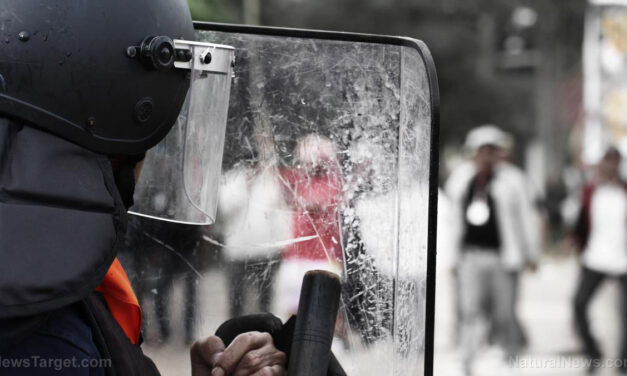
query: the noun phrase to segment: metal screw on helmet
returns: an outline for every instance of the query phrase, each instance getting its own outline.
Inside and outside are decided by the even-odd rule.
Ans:
[[[193,54],[191,50],[187,49],[177,49],[176,52],[176,58],[177,62],[188,62],[192,60],[193,56]]]
[[[163,72],[170,70],[174,66],[175,58],[175,50],[173,40],[166,36],[150,36],[145,38],[140,47],[140,59],[148,68]]]
[[[137,47],[133,46],[131,46],[126,49],[126,56],[130,58],[135,58],[137,55]]]
[[[30,38],[30,34],[26,31],[21,31],[18,35],[20,41],[25,42],[29,40]]]
[[[172,50],[167,48],[168,47],[163,47],[159,52],[159,61],[170,61],[172,58],[173,51]]]
[[[96,118],[94,117],[89,117],[86,122],[88,129],[92,130],[95,127],[96,123]]]
[[[207,50],[200,55],[200,59],[203,64],[210,64],[212,60],[212,55],[208,48]]]

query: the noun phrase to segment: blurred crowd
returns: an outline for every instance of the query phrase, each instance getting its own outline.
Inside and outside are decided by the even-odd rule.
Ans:
[[[392,333],[393,274],[389,265],[393,251],[394,231],[381,231],[382,216],[390,217],[395,208],[390,192],[392,184],[376,172],[373,160],[385,158],[384,152],[376,157],[377,145],[357,143],[342,156],[334,140],[315,134],[307,134],[296,141],[289,163],[279,163],[276,157],[266,155],[259,145],[251,146],[250,153],[223,172],[218,205],[217,223],[202,227],[132,216],[126,242],[127,252],[120,256],[146,311],[149,342],[158,345],[170,341],[173,311],[180,308],[183,319],[183,338],[187,343],[193,339],[199,317],[198,285],[206,273],[219,272],[224,278],[224,289],[228,297],[228,318],[258,312],[272,312],[284,320],[297,313],[302,279],[308,270],[325,270],[343,276],[344,302],[336,324],[336,334],[341,347],[350,347],[348,331],[362,343],[369,343]],[[183,299],[178,307],[173,304],[172,291],[175,285],[181,285]],[[391,218],[388,228],[393,229]]]
[[[522,170],[511,162],[512,136],[493,125],[484,125],[469,131],[465,143],[467,157],[450,171],[440,200],[439,259],[443,264],[440,269],[450,272],[453,283],[453,330],[464,375],[475,374],[475,362],[480,352],[495,349],[505,362],[523,353],[530,341],[518,316],[519,289],[521,274],[526,271],[534,273],[545,257],[576,257],[580,265],[578,281],[571,299],[572,324],[579,343],[575,354],[589,360],[587,372],[594,373],[605,357],[591,328],[591,317],[588,312],[593,296],[603,281],[614,278],[619,282],[623,306],[627,301],[627,241],[625,229],[627,222],[627,186],[620,176],[621,153],[613,145],[607,145],[601,161],[580,172],[578,184],[571,184],[570,195],[565,195],[556,206],[562,208],[558,242],[552,242],[549,210],[546,199]],[[623,330],[623,341],[618,352],[618,359],[627,359],[627,337]],[[624,362],[617,362],[617,371],[625,373]],[[551,283],[556,283],[560,276],[553,276]],[[534,322],[528,321],[526,325],[533,326]]]

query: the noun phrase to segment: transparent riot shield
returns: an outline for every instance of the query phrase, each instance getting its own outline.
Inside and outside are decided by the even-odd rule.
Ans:
[[[135,267],[131,279],[138,285],[146,317],[146,349],[165,374],[180,374],[188,353],[180,346],[150,346],[156,342],[189,340],[212,334],[220,323],[232,316],[268,310],[285,320],[296,311],[302,278],[307,270],[322,269],[340,274],[344,286],[332,350],[349,375],[420,375],[432,373],[436,203],[438,95],[435,71],[428,49],[418,40],[386,37],[197,23],[197,40],[233,46],[236,59],[231,90],[216,224],[204,227],[160,223],[144,218],[135,218],[134,229],[130,230],[128,259]]]

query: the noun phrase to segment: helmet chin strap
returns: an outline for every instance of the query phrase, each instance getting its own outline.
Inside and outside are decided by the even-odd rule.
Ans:
[[[124,205],[125,205],[126,209],[130,208],[134,203],[133,199],[135,187],[135,173],[137,164],[141,162],[145,157],[145,153],[137,155],[111,157],[111,161],[114,175],[115,183],[117,187]]]

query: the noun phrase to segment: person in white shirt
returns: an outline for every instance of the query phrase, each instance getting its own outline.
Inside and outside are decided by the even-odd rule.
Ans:
[[[248,296],[252,294],[259,296],[258,311],[267,312],[271,310],[274,277],[277,271],[284,242],[291,237],[290,214],[283,196],[277,166],[255,160],[241,162],[224,174],[220,194],[219,207],[220,228],[224,244],[223,252],[229,289],[230,303],[230,318],[255,311],[247,301]]]
[[[583,188],[582,203],[575,233],[575,239],[582,252],[580,278],[574,300],[574,315],[577,332],[584,346],[585,355],[592,359],[600,359],[602,355],[597,343],[591,333],[587,312],[589,304],[601,283],[608,278],[616,278],[620,282],[623,305],[627,303],[627,185],[620,179],[619,170],[622,157],[616,148],[610,146],[598,166],[596,177]],[[627,328],[624,322],[622,346],[619,359],[627,359]],[[627,371],[625,366],[622,371]],[[623,318],[627,312],[623,312]]]
[[[524,175],[510,164],[503,162],[502,151],[506,144],[506,133],[492,125],[484,125],[469,132],[465,144],[472,154],[472,158],[454,169],[446,183],[445,190],[451,204],[451,263],[457,279],[459,290],[459,306],[461,321],[460,336],[463,361],[466,373],[471,373],[473,360],[482,342],[486,339],[488,331],[488,318],[499,336],[495,340],[507,355],[514,355],[520,350],[519,331],[517,326],[516,307],[519,274],[527,266],[535,267],[540,249],[538,242],[538,228],[532,200]],[[491,311],[486,316],[485,301],[491,302]]]

